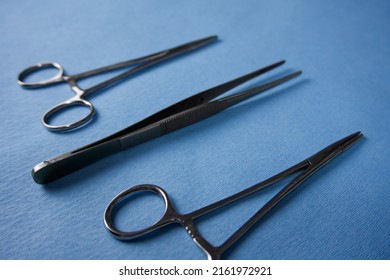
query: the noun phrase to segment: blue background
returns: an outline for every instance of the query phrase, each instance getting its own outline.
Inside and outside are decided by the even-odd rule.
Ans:
[[[0,153],[0,259],[204,259],[204,255],[180,226],[171,226],[149,237],[129,242],[118,241],[110,236],[103,226],[103,211],[112,198],[127,187],[147,183],[159,185],[167,191],[180,212],[185,213],[232,194],[261,181],[304,159],[333,142],[358,130],[365,134],[365,138],[314,175],[277,207],[224,256],[229,259],[390,259],[390,210],[389,135],[390,105],[389,91],[390,1],[85,1],[0,1],[1,104]],[[274,62],[286,58],[287,64],[240,87],[246,88],[300,69],[304,71],[302,76],[199,123],[109,157],[47,186],[36,185],[31,177],[31,168],[39,162],[82,146],[115,132],[183,98]],[[94,121],[80,130],[60,134],[47,131],[40,122],[41,115],[52,106],[73,95],[66,84],[37,90],[22,89],[16,82],[16,75],[27,66],[43,61],[58,61],[71,74],[145,55],[213,34],[219,35],[219,41],[203,49],[165,63],[88,98],[99,111]],[[288,181],[284,181],[235,206],[199,221],[200,232],[213,244],[219,244]],[[148,196],[138,198],[135,203],[122,207],[117,216],[120,228],[130,228],[133,220],[143,226],[157,217],[155,211],[163,209],[157,198]],[[85,87],[106,77],[99,77],[80,83]]]

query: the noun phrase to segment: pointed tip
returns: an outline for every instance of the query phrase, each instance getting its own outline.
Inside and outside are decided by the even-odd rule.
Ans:
[[[340,145],[343,151],[344,151],[350,147],[359,140],[363,137],[363,135],[360,130],[346,137],[339,141],[341,142]]]
[[[363,136],[364,135],[360,132],[362,131],[358,131],[354,133],[353,133],[343,139],[347,140],[352,139],[358,137],[359,137],[359,138]]]
[[[278,67],[282,65],[287,61],[283,60],[282,60],[267,66],[255,71],[255,72],[252,73],[258,73],[258,75],[260,75],[269,71],[273,70],[273,69]]]
[[[283,59],[271,65],[274,67],[276,67],[282,65],[286,63],[286,60]]]
[[[349,148],[355,143],[363,137],[363,134],[359,131],[358,131],[339,140],[331,144],[307,159],[309,161],[311,165],[324,164],[339,154],[343,152]]]
[[[290,78],[293,78],[298,76],[302,74],[303,73],[300,69],[300,71],[293,72],[292,74],[288,75]]]
[[[211,36],[206,37],[202,39],[199,40],[210,42],[214,41],[218,39],[218,35],[213,35]]]
[[[279,83],[283,83],[298,76],[302,74],[302,71],[297,71],[295,72],[294,72],[277,80],[274,82],[277,82],[279,85]]]
[[[199,48],[203,46],[213,42],[217,40],[218,38],[218,36],[217,35],[214,35],[210,36],[199,39],[198,40],[187,43],[180,47],[186,47],[189,49],[194,49]]]

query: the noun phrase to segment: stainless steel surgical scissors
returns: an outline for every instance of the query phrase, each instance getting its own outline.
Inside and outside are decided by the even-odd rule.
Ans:
[[[93,105],[85,99],[87,95],[112,85],[129,76],[144,69],[175,56],[197,49],[216,40],[218,36],[212,36],[205,38],[172,48],[139,58],[134,59],[99,68],[78,74],[72,75],[66,75],[64,69],[60,64],[53,62],[45,62],[37,64],[27,68],[20,73],[17,78],[18,84],[25,88],[38,88],[64,82],[68,83],[75,96],[51,108],[43,115],[42,120],[43,125],[48,129],[52,131],[63,131],[77,128],[91,120],[95,112]],[[72,106],[82,106],[88,108],[89,112],[86,116],[77,121],[71,123],[60,125],[56,125],[50,124],[50,119],[54,114],[65,111],[63,110]],[[89,77],[129,66],[135,66],[126,71],[96,85],[85,89],[81,89],[76,82]],[[59,71],[54,77],[38,82],[28,82],[24,81],[27,76],[32,73],[46,68],[53,68]]]
[[[122,240],[130,240],[142,236],[168,224],[177,223],[181,225],[187,232],[193,240],[207,256],[210,259],[220,259],[223,253],[252,227],[267,213],[277,204],[297,187],[314,173],[348,148],[361,138],[364,135],[358,131],[332,144],[310,157],[264,181],[219,201],[206,206],[187,214],[180,214],[173,205],[166,192],[160,187],[153,185],[139,185],[128,189],[122,192],[111,201],[105,211],[104,216],[104,224],[108,231],[115,237]],[[297,176],[273,197],[224,242],[220,245],[216,247],[212,245],[199,233],[195,224],[194,220],[202,216],[262,189],[290,175],[300,171],[302,172]],[[113,220],[113,209],[121,203],[129,203],[131,200],[131,196],[144,191],[152,192],[162,198],[165,204],[165,210],[160,220],[145,229],[129,232],[122,231],[117,229]]]
[[[241,84],[273,69],[283,64],[286,61],[280,61],[273,64],[212,88],[201,92],[176,103],[130,126],[124,129],[93,143],[72,151],[44,161],[35,166],[32,171],[33,179],[40,184],[45,184],[60,178],[88,165],[107,156],[174,131],[209,117],[247,99],[299,76],[302,71],[298,71],[285,76],[251,88],[222,98],[211,101],[213,99],[231,89]]]

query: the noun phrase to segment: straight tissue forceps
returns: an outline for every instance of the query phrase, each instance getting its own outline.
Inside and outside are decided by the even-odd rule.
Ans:
[[[45,184],[60,178],[109,155],[150,140],[202,120],[238,103],[287,81],[301,74],[301,70],[283,77],[235,94],[209,102],[211,100],[231,89],[243,83],[275,68],[283,64],[286,61],[281,61],[215,87],[194,95],[176,103],[154,114],[139,122],[109,136],[86,146],[45,161],[35,166],[32,171],[33,180],[40,184]]]
[[[20,86],[27,88],[38,88],[64,82],[68,83],[75,95],[75,96],[51,108],[43,115],[42,120],[43,125],[48,129],[52,131],[64,131],[77,128],[91,120],[95,112],[93,105],[85,99],[87,95],[112,85],[129,76],[156,64],[178,55],[197,49],[216,40],[218,36],[212,36],[195,41],[143,57],[122,62],[74,75],[66,75],[64,69],[60,64],[53,62],[48,62],[40,63],[25,69],[18,76],[17,81]],[[89,112],[86,116],[75,122],[62,125],[55,125],[49,124],[49,119],[56,113],[63,113],[65,109],[74,106],[82,106],[87,108]],[[135,66],[124,72],[98,84],[87,89],[81,89],[76,82],[82,79],[130,66]],[[58,70],[58,74],[49,79],[42,81],[30,83],[23,81],[31,73],[48,68],[54,68]]]
[[[317,171],[360,139],[364,134],[356,132],[332,144],[310,157],[262,182],[255,185],[219,201],[206,206],[187,214],[181,214],[177,212],[165,191],[160,187],[153,185],[139,185],[128,189],[122,192],[111,201],[105,211],[104,216],[104,223],[109,232],[116,238],[124,240],[130,240],[142,236],[168,224],[177,223],[183,227],[194,241],[208,257],[208,259],[220,259],[225,251],[231,246],[264,216],[268,212],[299,185]],[[298,171],[303,171],[273,197],[224,242],[220,246],[216,247],[211,244],[201,236],[194,223],[195,219],[242,198],[262,189]],[[112,214],[114,208],[122,202],[128,204],[131,200],[131,196],[144,191],[152,192],[162,198],[165,204],[165,210],[161,219],[151,226],[144,229],[131,232],[126,232],[118,230],[114,224]]]

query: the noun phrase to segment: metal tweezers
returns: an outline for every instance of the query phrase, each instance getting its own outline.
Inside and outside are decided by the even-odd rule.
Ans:
[[[122,130],[95,142],[75,150],[44,161],[36,165],[32,171],[32,176],[35,182],[39,184],[46,184],[65,176],[103,158],[110,155],[158,137],[192,124],[218,113],[225,109],[285,82],[300,75],[301,71],[296,72],[252,88],[212,101],[211,100],[237,86],[260,75],[269,71],[285,63],[285,60],[281,61],[235,79],[189,97],[170,106]]]

